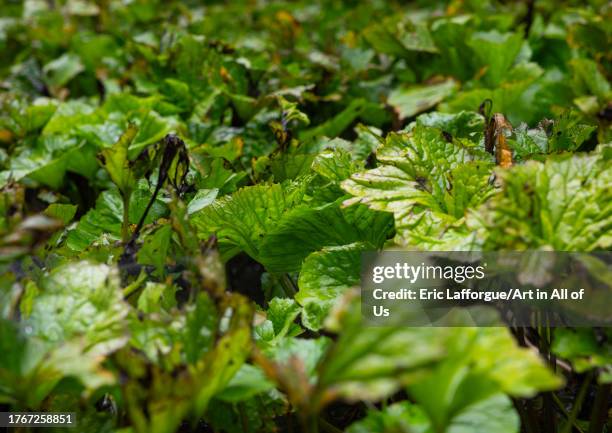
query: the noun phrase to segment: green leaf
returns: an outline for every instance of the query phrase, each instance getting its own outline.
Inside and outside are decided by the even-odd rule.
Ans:
[[[0,318],[0,348],[3,354],[0,358],[0,402],[7,403],[19,407],[41,409],[43,400],[49,395],[62,379],[72,378],[77,380],[88,393],[104,385],[109,385],[113,382],[112,375],[101,367],[103,358],[93,351],[88,351],[82,342],[72,341],[56,346],[46,344],[36,338],[27,337],[12,323]]]
[[[172,227],[169,225],[164,225],[153,233],[146,236],[143,244],[137,254],[138,262],[145,265],[151,265],[155,266],[157,276],[158,275],[162,277],[168,253],[170,247],[172,232]]]
[[[332,203],[321,207],[311,208],[299,206],[283,215],[278,221],[276,225],[262,240],[259,258],[270,272],[291,272],[299,270],[304,259],[312,252],[319,250],[324,247],[342,245],[360,241],[368,242],[375,247],[380,247],[385,240],[391,228],[391,222],[389,216],[383,213],[374,212],[363,206],[354,206],[344,209],[340,208],[340,203]]]
[[[318,330],[323,326],[323,322],[334,305],[341,299],[343,294],[350,288],[359,286],[360,280],[361,253],[370,249],[366,243],[353,243],[347,245],[332,247],[327,247],[311,254],[305,260],[301,269],[298,282],[299,290],[295,298],[304,308],[302,315],[302,323],[309,329]]]
[[[501,33],[496,30],[485,32],[475,32],[468,41],[468,44],[480,61],[480,64],[486,67],[486,72],[484,76],[485,82],[491,87],[499,85],[506,73],[512,65],[520,51],[523,40],[522,36],[518,33]]]
[[[43,135],[53,135],[65,133],[80,124],[87,124],[98,121],[98,117],[95,112],[95,108],[90,104],[83,101],[77,101],[74,100],[60,103],[51,117],[42,130]]]
[[[217,398],[212,401],[206,414],[206,419],[216,431],[240,431],[243,433],[273,433],[277,428],[276,422],[278,418],[287,415],[287,403],[285,397],[279,392],[275,390],[270,391],[257,394],[250,398],[236,402],[224,402],[221,397],[224,392],[220,393]],[[235,377],[241,374],[239,370]]]
[[[434,44],[426,25],[422,23],[414,24],[410,22],[403,22],[395,17],[391,17],[383,22],[373,24],[366,28],[363,33],[364,37],[373,48],[379,52],[400,57],[409,56],[411,51],[420,52],[436,53],[438,50]]]
[[[432,84],[401,87],[392,91],[389,95],[388,102],[397,112],[401,119],[412,117],[424,111],[431,109],[441,102],[455,91],[457,87],[457,83],[451,78],[436,84]]]
[[[392,404],[381,410],[369,410],[364,418],[354,423],[347,429],[347,433],[369,433],[373,432],[382,433],[427,433],[430,428],[430,423],[425,413],[418,406],[404,401]]]
[[[60,87],[66,84],[77,75],[83,71],[84,67],[80,59],[77,55],[71,53],[67,53],[46,64],[43,69],[48,78],[47,79],[48,85],[55,87]]]
[[[246,360],[251,348],[251,334],[250,323],[252,319],[252,312],[250,307],[244,299],[235,297],[232,307],[232,318],[229,329],[222,337],[218,339],[214,348],[202,360],[198,373],[198,389],[193,402],[195,415],[201,415],[206,409],[210,401],[216,394],[224,389]]]
[[[574,151],[578,149],[590,136],[598,127],[582,123],[576,113],[571,111],[567,111],[560,116],[554,121],[548,148],[548,152]]]
[[[485,122],[483,117],[477,113],[468,111],[462,111],[453,114],[437,112],[433,112],[420,115],[416,120],[416,124],[436,128],[445,132],[452,137],[466,139],[478,143],[482,137],[484,129]]]
[[[75,228],[67,233],[66,246],[75,251],[83,251],[94,243],[108,245],[121,238],[121,229],[123,209],[123,202],[119,193],[115,188],[102,192],[96,201],[96,206],[85,214],[79,221]],[[129,222],[136,225],[152,196],[146,181],[141,181],[138,185],[138,189],[133,192],[129,205]],[[145,224],[149,224],[159,218],[168,211],[165,205],[158,196],[145,220]],[[162,257],[158,257],[152,265],[160,261]]]
[[[111,147],[101,151],[100,158],[103,166],[109,174],[112,180],[119,189],[124,197],[129,197],[136,184],[136,180],[130,166],[130,162],[128,158],[128,149],[131,143],[133,142],[139,131],[135,124],[130,124],[127,129],[116,143]]]
[[[77,206],[68,204],[53,203],[47,207],[44,212],[46,216],[60,220],[64,225],[68,224],[74,217],[77,210]]]
[[[312,170],[327,179],[334,182],[338,182],[346,179],[353,173],[358,170],[359,166],[357,163],[353,162],[351,155],[347,152],[340,149],[333,151],[325,151],[317,155],[312,162]]]
[[[326,350],[330,344],[330,340],[326,337],[320,337],[316,338],[286,338],[279,340],[276,345],[268,347],[265,352],[270,358],[284,369],[290,369],[290,375],[297,376],[294,369],[298,369],[300,376],[303,374],[308,383],[313,384],[317,381],[318,365],[323,360]]]
[[[527,125],[523,123],[513,130],[515,140],[509,140],[509,145],[513,152],[513,159],[518,160],[528,159],[532,155],[542,153],[547,153],[549,148],[548,137],[545,130],[541,128],[529,129]]]
[[[297,102],[291,102],[287,100],[282,96],[278,96],[279,105],[281,106],[283,120],[287,123],[295,120],[305,125],[309,125],[310,121],[307,115],[299,110]]]
[[[497,394],[491,397],[466,408],[453,417],[450,425],[447,431],[450,433],[518,433],[520,430],[520,420],[512,401],[505,395],[501,394]]]
[[[294,321],[300,313],[301,309],[294,300],[286,298],[273,298],[270,302],[266,315],[267,319],[263,324],[259,325],[255,328],[255,334],[259,337],[260,341],[273,345],[279,340],[288,336],[294,336],[300,334],[302,330]]]
[[[556,329],[554,335],[552,350],[555,354],[571,362],[572,366],[580,373],[599,367],[602,372],[602,376],[607,377],[607,382],[610,382],[612,359],[612,346],[608,343],[607,339],[603,341],[598,341],[597,331],[593,329],[581,328],[577,329]]]
[[[488,182],[492,166],[489,156],[475,144],[465,140],[452,139],[448,141],[439,129],[421,126],[418,122],[411,134],[389,134],[384,145],[378,152],[379,167],[355,174],[341,184],[343,189],[354,196],[349,202],[360,202],[375,210],[390,212],[395,216],[396,242],[403,244],[417,244],[423,240],[436,238],[450,225],[460,220],[468,208],[476,206],[485,201],[493,192],[493,186]]]
[[[573,81],[575,93],[579,95],[589,94],[594,95],[602,102],[609,101],[611,94],[611,89],[610,84],[604,75],[600,72],[598,64],[591,60],[586,58],[576,58],[571,61],[570,65],[573,71]]]
[[[481,402],[468,407],[454,416],[444,431],[450,433],[517,433],[520,427],[519,418],[510,400],[504,394],[498,394]],[[432,431],[432,427],[426,413],[417,405],[407,402],[399,402],[391,405],[381,411],[375,410],[369,411],[365,418],[351,425],[346,433],[367,433],[371,432],[388,433],[426,433]]]
[[[475,18],[471,15],[458,15],[454,16],[437,18],[431,25],[431,34],[434,41],[440,52],[440,61],[443,72],[453,75],[464,81],[468,80],[473,77],[476,66],[473,57],[473,53],[471,49],[468,45],[469,37],[472,31],[471,26]]]
[[[120,238],[121,226],[121,217],[123,210],[123,204],[120,196],[117,190],[102,192],[96,202],[96,207],[85,214],[79,221],[75,229],[68,232],[66,243],[69,248],[76,251],[82,251],[95,241],[98,240],[103,233],[108,233],[112,236],[110,240],[116,240]]]
[[[391,395],[403,386],[412,382],[437,362],[444,357],[448,330],[443,328],[375,327],[368,327],[361,324],[360,303],[354,298],[345,309],[337,309],[338,316],[329,322],[328,328],[332,331],[340,334],[319,364],[318,395],[314,401],[323,404],[338,397],[353,401],[359,400],[376,401]]]
[[[135,316],[130,316],[129,327],[130,338],[129,347],[137,350],[151,363],[157,366],[166,366],[170,367],[175,365],[181,361],[186,362],[188,354],[184,353],[179,356],[171,350],[175,348],[183,347],[182,342],[184,335],[188,335],[190,331],[186,326],[186,318],[170,314],[164,314],[167,312],[159,308],[158,311],[145,316],[141,311],[140,315],[142,320]],[[201,328],[197,332],[205,333],[208,328]],[[203,350],[209,349],[206,346]]]
[[[26,177],[54,189],[58,189],[63,185],[65,173],[69,169],[75,172],[89,172],[90,168],[86,162],[79,167],[74,167],[74,162],[80,160],[83,153],[87,153],[82,144],[73,139],[60,136],[43,136],[37,140],[35,145],[22,151],[12,159],[7,170],[0,172],[0,185],[7,183],[9,179],[18,181]]]
[[[433,425],[433,430],[446,431],[454,422],[458,422],[458,431],[466,431],[467,426],[476,422],[478,415],[471,411],[481,405],[488,406],[490,401],[496,407],[510,405],[509,399],[499,393],[504,393],[514,396],[532,396],[539,391],[555,389],[562,384],[562,380],[553,374],[538,357],[535,352],[518,346],[506,328],[454,328],[451,336],[446,342],[446,355],[439,364],[408,386],[408,392],[427,414]],[[503,423],[509,423],[516,431],[516,420],[515,415]],[[466,409],[468,413],[461,415]]]
[[[464,110],[476,110],[484,100],[491,99],[493,103],[492,108],[493,112],[499,112],[505,114],[512,124],[517,124],[523,121],[536,121],[541,119],[534,119],[532,113],[539,107],[534,105],[537,101],[530,97],[530,89],[543,74],[543,70],[537,63],[519,63],[506,74],[501,84],[491,89],[483,88],[466,89],[457,93],[439,105],[439,110],[446,112],[458,112]],[[552,114],[549,110],[545,112]]]
[[[544,163],[532,161],[500,173],[504,183],[502,193],[493,197],[474,217],[472,226],[483,225],[485,240],[485,248],[517,250],[548,248],[561,251],[589,251],[609,248],[612,244],[612,238],[609,234],[612,226],[611,190],[609,186],[612,181],[612,173],[609,169],[609,157],[604,146],[598,151],[585,155],[566,155],[550,158]]]
[[[140,311],[147,314],[161,311],[162,308],[169,310],[176,305],[176,301],[174,300],[175,290],[165,284],[159,283],[147,282],[139,297],[138,296],[137,306]]]
[[[270,390],[274,388],[274,384],[267,379],[263,371],[259,368],[250,364],[243,364],[223,390],[216,395],[216,399],[231,403],[235,403],[247,400],[257,395]]]
[[[278,222],[286,211],[302,201],[303,191],[300,186],[294,189],[288,184],[284,186],[274,184],[272,185],[260,185],[243,188],[230,196],[225,196],[217,199],[213,203],[192,215],[192,220],[200,238],[207,238],[212,234],[216,234],[220,242],[237,247],[246,252],[255,259],[259,258],[260,243],[262,239]]]
[[[24,323],[30,330],[30,334],[48,342],[56,343],[82,336],[87,347],[93,352],[100,354],[107,353],[125,344],[127,338],[124,334],[128,312],[128,307],[122,299],[116,270],[106,265],[98,265],[86,261],[66,264],[56,268],[40,281],[41,292],[34,298],[31,310]]]
[[[216,330],[218,315],[214,304],[208,295],[202,293],[196,299],[195,305],[187,307],[186,322],[182,337],[185,356],[188,363],[195,364],[205,354],[212,349],[216,335]]]
[[[353,99],[346,108],[334,117],[319,125],[310,129],[301,132],[299,135],[300,140],[307,141],[313,138],[324,136],[332,138],[340,135],[364,110],[367,106],[367,101],[363,99]]]

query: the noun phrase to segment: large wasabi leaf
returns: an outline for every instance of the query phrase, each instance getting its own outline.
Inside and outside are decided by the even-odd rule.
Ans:
[[[453,417],[470,406],[486,400],[501,393],[517,396],[531,396],[542,390],[556,389],[563,382],[551,372],[533,351],[518,346],[506,328],[413,328],[398,326],[376,327],[363,326],[359,315],[360,303],[349,295],[347,305],[337,309],[328,322],[328,329],[339,334],[338,339],[330,348],[320,363],[315,403],[322,406],[339,397],[375,401],[389,395],[402,386],[407,386],[408,392],[424,410],[435,427],[433,431],[444,431]]]
[[[468,44],[475,53],[481,64],[487,68],[484,77],[487,84],[492,87],[497,85],[501,82],[504,75],[513,63],[517,56],[521,48],[523,41],[522,36],[518,33],[501,33],[496,30],[485,32],[477,32],[472,35],[468,42]]]
[[[96,168],[91,168],[93,160],[89,161],[82,160],[82,153],[88,154],[82,143],[73,138],[58,136],[49,136],[38,139],[35,145],[25,149],[13,158],[5,171],[0,172],[0,185],[6,184],[9,180],[18,181],[26,177],[53,188],[59,188],[64,181],[65,174],[68,169],[83,174],[89,174]]]
[[[458,112],[464,110],[476,110],[485,99],[491,99],[493,112],[500,112],[505,114],[512,124],[517,124],[523,121],[536,121],[541,119],[533,119],[532,113],[538,107],[534,107],[535,101],[530,95],[530,87],[543,75],[543,69],[536,63],[522,63],[516,64],[508,73],[503,75],[503,82],[498,86],[491,88],[475,88],[462,90],[440,104],[439,109],[446,112]],[[547,115],[552,115],[552,111],[546,111]]]
[[[290,184],[283,185],[275,184],[271,185],[260,185],[244,188],[231,195],[219,198],[211,204],[200,211],[193,214],[192,220],[200,238],[206,238],[215,233],[221,243],[225,243],[230,248],[237,247],[256,259],[260,257],[260,244],[265,235],[276,226],[278,222],[285,213],[301,201],[304,193],[302,185],[295,187]]]
[[[595,126],[584,124],[575,112],[569,111],[563,113],[553,121],[550,133],[542,125],[536,128],[530,129],[524,123],[513,129],[513,135],[509,140],[509,145],[513,152],[513,159],[518,160],[528,159],[539,154],[554,153],[569,151],[576,151],[589,137],[596,128]]]
[[[83,336],[87,348],[98,354],[106,353],[124,344],[127,338],[124,334],[128,309],[122,298],[116,270],[106,265],[98,265],[87,262],[78,262],[58,267],[40,281],[40,292],[34,296],[30,310],[24,321],[32,335],[46,341],[55,343],[69,340],[78,336]]]
[[[471,431],[469,424],[476,423],[475,413],[468,415],[465,411],[480,405],[487,405],[487,401],[494,399],[503,406],[508,406],[510,402],[501,393],[517,396],[533,396],[537,391],[555,389],[563,382],[551,372],[532,350],[518,347],[507,328],[454,328],[451,336],[446,343],[446,356],[438,364],[408,386],[408,392],[427,414],[433,426],[433,431],[444,431],[457,421],[457,431]],[[512,416],[510,425],[516,430],[516,419]]]
[[[333,182],[339,182],[346,179],[360,168],[360,164],[354,161],[349,153],[340,148],[333,151],[330,150],[324,151],[317,155],[314,159],[311,166],[312,170],[327,179]]]
[[[136,432],[172,433],[176,430],[182,419],[190,413],[197,418],[203,415],[213,397],[226,388],[234,376],[241,368],[251,349],[251,339],[250,324],[253,318],[251,306],[240,295],[231,295],[226,298],[225,324],[220,328],[215,306],[209,297],[205,295],[198,297],[196,304],[187,311],[187,318],[184,322],[181,315],[176,314],[165,335],[168,345],[164,354],[156,353],[158,359],[130,350],[122,350],[114,357],[121,372],[129,373],[121,383],[122,391],[129,417]],[[186,360],[176,359],[182,347],[186,356]],[[145,327],[150,319],[139,321]],[[161,332],[160,328],[144,332]],[[144,380],[150,372],[150,380]]]
[[[319,207],[313,208],[302,206],[297,207],[286,214],[279,220],[277,225],[264,237],[260,251],[260,261],[272,272],[289,272],[299,270],[302,263],[307,255],[324,247],[343,245],[361,241],[367,242],[375,248],[380,247],[386,239],[387,234],[391,228],[391,219],[388,214],[372,211],[364,206],[357,205],[345,209],[341,208],[340,203],[333,203]]]
[[[354,175],[342,183],[343,188],[356,197],[349,202],[360,202],[374,209],[393,213],[397,232],[396,241],[403,244],[414,243],[424,238],[436,237],[449,225],[463,218],[466,210],[483,202],[493,193],[493,187],[489,181],[492,165],[489,157],[477,145],[466,140],[446,139],[443,132],[436,128],[422,126],[418,124],[410,134],[390,134],[378,154],[379,167]]]
[[[612,241],[610,230],[612,226],[612,191],[610,187],[612,176],[609,147],[605,147],[589,155],[566,155],[552,158],[543,163],[532,161],[500,174],[504,182],[502,193],[493,197],[478,213],[474,226],[480,224],[484,227],[485,244],[486,248],[520,250],[546,247],[562,251],[587,251],[610,248]]]
[[[440,53],[440,62],[444,72],[452,75],[462,80],[467,80],[473,77],[474,72],[477,67],[474,63],[473,53],[470,47],[468,46],[469,36],[472,30],[470,25],[473,21],[474,17],[470,15],[458,15],[449,17],[441,17],[434,21],[431,26],[431,35],[437,46]]]
[[[373,48],[382,53],[403,57],[404,56],[409,56],[411,51],[418,52],[423,52],[436,53],[438,50],[433,42],[427,26],[422,23],[414,24],[409,21],[400,20],[396,17],[392,17],[385,20],[381,23],[376,23],[371,25],[364,30],[364,37]]]
[[[441,102],[447,97],[452,94],[457,87],[456,81],[449,79],[442,82],[434,84],[412,86],[408,87],[403,87],[396,89],[389,94],[388,102],[397,112],[400,119],[408,118],[434,107]]]
[[[325,248],[309,255],[302,264],[298,282],[299,290],[295,298],[303,307],[302,322],[307,328],[317,330],[321,328],[328,313],[348,289],[359,286],[360,280],[359,272],[361,264],[361,255],[363,251],[372,250],[366,243],[353,243],[345,245]]]
[[[518,433],[520,430],[520,420],[513,403],[509,397],[503,394],[496,394],[484,400],[468,406],[456,414],[452,419],[448,428],[448,433],[476,433],[499,432]]]
[[[347,296],[348,306],[336,309],[336,315],[329,323],[328,329],[339,334],[338,338],[325,354],[318,367],[319,372],[316,397],[314,403],[323,406],[337,398],[342,398],[352,401],[361,400],[376,401],[390,395],[405,385],[409,384],[445,356],[445,348],[448,332],[446,328],[374,327],[363,326],[361,322],[360,304],[355,297]]]
[[[479,143],[483,134],[485,122],[483,116],[477,113],[469,111],[463,111],[455,114],[451,114],[438,112],[433,112],[420,115],[416,120],[416,124],[430,127],[434,127],[443,131],[453,137],[463,139],[467,139],[472,142]]]
[[[112,375],[101,367],[102,358],[93,351],[88,351],[83,343],[79,341],[73,341],[57,345],[52,345],[34,337],[28,337],[12,323],[0,318],[0,348],[2,352],[0,359],[0,402],[26,408],[40,408],[43,401],[62,379],[76,379],[86,390],[90,392],[101,386],[112,384]]]
[[[597,63],[589,59],[583,58],[577,58],[572,60],[570,64],[574,72],[573,76],[574,78],[573,83],[577,94],[591,94],[596,96],[601,101],[609,101],[611,94],[611,87],[605,76],[599,71]]]
[[[483,401],[467,407],[452,418],[444,431],[448,433],[518,433],[520,426],[520,421],[510,399],[502,394],[497,394]],[[346,432],[351,433],[368,433],[372,432],[385,433],[426,433],[432,431],[433,427],[426,413],[417,405],[407,402],[400,402],[392,405],[380,411],[370,411],[364,419],[353,424]]]

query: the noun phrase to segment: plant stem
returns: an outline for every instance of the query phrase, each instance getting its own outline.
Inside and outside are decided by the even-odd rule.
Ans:
[[[570,417],[570,415],[567,411],[563,405],[561,401],[555,393],[552,393],[552,396],[553,400],[557,405],[559,409],[563,414],[568,421]],[[577,423],[578,422],[574,422],[573,427],[580,433],[584,433],[584,432]]]
[[[290,276],[286,273],[285,273],[281,275],[280,282],[286,295],[292,298],[296,296],[297,290],[293,281]]]
[[[592,373],[589,373],[584,380],[577,395],[576,400],[569,415],[567,423],[561,433],[571,433],[572,427],[576,422],[576,420],[581,408],[589,386],[593,377]]]
[[[126,193],[124,196],[122,193],[123,205],[123,217],[121,231],[122,242],[125,244],[130,240],[129,229],[129,206],[131,193]]]
[[[603,433],[608,414],[608,407],[610,396],[610,392],[612,389],[612,384],[608,383],[609,384],[601,384],[598,388],[595,398],[594,406],[592,410],[588,433]]]

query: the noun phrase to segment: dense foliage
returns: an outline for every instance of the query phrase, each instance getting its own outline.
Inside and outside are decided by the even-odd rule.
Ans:
[[[404,4],[383,1],[213,2],[142,0],[0,0],[0,410],[77,411],[79,432],[124,433],[315,431],[469,433],[606,432],[612,382],[612,334],[608,329],[497,328],[450,328],[366,327],[361,324],[358,290],[361,252],[384,248],[428,250],[609,250],[612,245],[612,111],[612,9],[606,1],[417,1]]]

